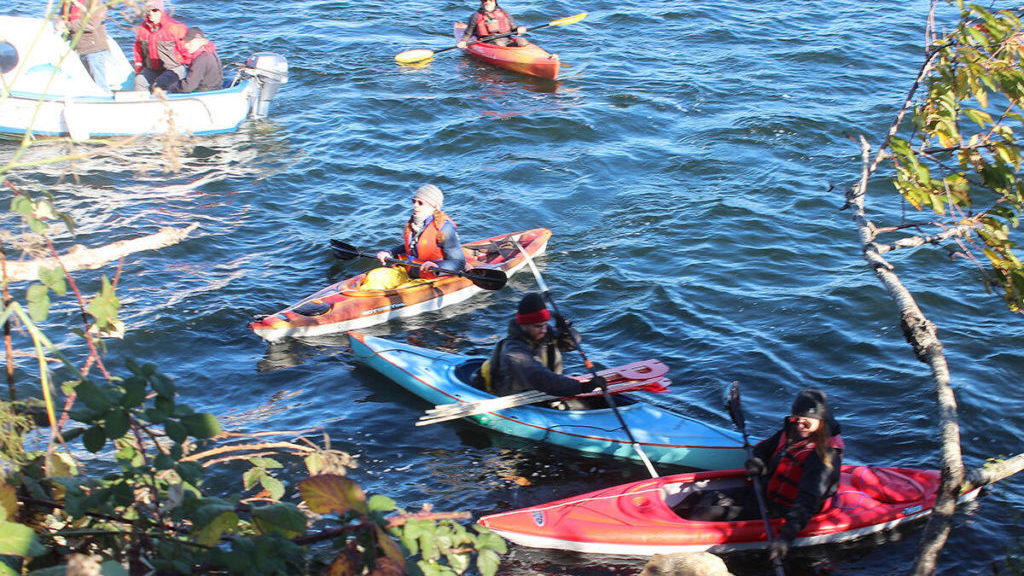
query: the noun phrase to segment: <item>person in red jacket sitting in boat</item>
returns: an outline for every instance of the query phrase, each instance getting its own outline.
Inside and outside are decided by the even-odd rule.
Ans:
[[[470,41],[485,42],[501,46],[526,46],[528,43],[526,39],[519,37],[507,37],[488,39],[489,36],[508,33],[513,31],[520,36],[526,33],[527,29],[523,26],[518,26],[512,16],[503,9],[498,7],[496,0],[482,0],[480,8],[470,17],[463,35],[456,45],[460,48],[465,48]]]
[[[807,388],[798,393],[781,429],[772,436],[756,444],[745,466],[748,476],[761,478],[768,516],[786,518],[783,527],[769,547],[772,558],[783,558],[799,532],[806,527],[812,516],[822,511],[837,492],[844,446],[839,425],[830,412],[825,392],[815,388]],[[698,502],[688,503],[684,500],[675,510],[690,520],[711,521],[729,521],[759,518],[760,514],[754,490],[748,489],[740,494],[723,491],[701,492]]]
[[[183,39],[187,31],[186,25],[171,18],[164,10],[163,0],[147,0],[145,7],[145,20],[136,30],[136,39],[133,46],[135,74],[134,90],[151,90],[154,85],[165,90],[185,76],[186,51],[183,45]]]
[[[460,271],[466,267],[466,261],[455,222],[441,210],[444,199],[441,189],[429,183],[418,188],[412,199],[413,211],[404,229],[403,243],[388,250],[379,251],[376,256],[384,266],[387,259],[403,259],[420,266],[388,267],[371,270],[361,284],[361,289],[374,290],[392,289],[413,279],[433,279],[438,277],[430,270],[439,268],[447,270]]]

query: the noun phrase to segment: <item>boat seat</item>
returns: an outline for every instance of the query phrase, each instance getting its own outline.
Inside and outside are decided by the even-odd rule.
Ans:
[[[332,304],[317,299],[302,304],[292,309],[291,311],[297,314],[308,317],[319,316],[329,312],[332,308]]]
[[[479,358],[473,358],[455,367],[455,375],[459,380],[468,385],[473,385],[472,381],[474,375],[483,363],[485,359]]]
[[[878,501],[890,504],[898,504],[916,501],[924,496],[924,490],[918,482],[893,470],[868,466],[861,466],[856,468],[851,472],[850,483],[852,488],[863,492]]]

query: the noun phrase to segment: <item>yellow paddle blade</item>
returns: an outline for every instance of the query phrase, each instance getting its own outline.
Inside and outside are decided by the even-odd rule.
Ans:
[[[427,49],[412,49],[401,52],[394,57],[396,61],[401,64],[407,64],[419,62],[431,59],[435,53],[431,50]]]
[[[587,16],[587,12],[582,12],[582,13],[552,21],[548,24],[551,26],[562,26],[576,23],[582,20]]]

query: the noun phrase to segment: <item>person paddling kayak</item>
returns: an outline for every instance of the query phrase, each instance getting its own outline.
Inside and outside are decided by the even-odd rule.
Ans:
[[[498,342],[490,358],[484,362],[474,379],[476,385],[496,395],[503,396],[536,389],[555,396],[567,397],[592,391],[599,388],[605,382],[601,376],[582,381],[562,375],[563,368],[561,352],[575,349],[571,328],[562,316],[555,317],[556,327],[548,326],[552,316],[539,293],[528,293],[519,303],[515,318],[509,322],[507,337]],[[555,406],[562,408],[581,408],[570,405]]]
[[[388,258],[406,260],[420,267],[387,267],[370,270],[360,288],[370,290],[383,290],[392,289],[414,278],[432,279],[437,277],[430,270],[436,268],[461,272],[467,264],[455,222],[441,210],[445,198],[440,188],[432,184],[426,184],[417,189],[412,199],[413,211],[403,231],[403,243],[390,249],[377,252],[376,256],[383,266]]]
[[[464,34],[458,42],[457,47],[463,50],[472,41],[480,41],[502,46],[526,46],[529,41],[520,37],[507,37],[488,39],[488,37],[513,31],[520,36],[526,33],[527,27],[517,25],[513,17],[503,9],[498,7],[496,0],[482,0],[479,9],[474,12],[468,21]]]
[[[762,484],[769,516],[786,518],[783,527],[769,548],[772,558],[783,558],[799,532],[807,525],[812,516],[820,512],[837,492],[844,447],[840,427],[829,410],[826,393],[818,389],[808,388],[799,392],[791,406],[791,414],[784,419],[783,427],[772,436],[758,443],[744,466],[750,477],[768,477]],[[753,489],[747,488],[739,492],[713,491],[700,493],[696,501],[683,501],[674,509],[682,516],[690,520],[709,521],[727,521],[758,518],[759,512]]]

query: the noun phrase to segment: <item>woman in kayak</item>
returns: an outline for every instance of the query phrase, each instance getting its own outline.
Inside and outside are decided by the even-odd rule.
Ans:
[[[745,467],[749,477],[761,477],[769,516],[786,518],[783,527],[769,548],[772,558],[783,558],[798,534],[815,514],[819,513],[837,491],[844,444],[840,434],[840,427],[829,410],[826,394],[819,389],[808,388],[799,392],[792,405],[791,414],[785,418],[782,428],[771,437],[758,443]],[[759,511],[754,492],[748,489],[742,494],[715,491],[703,493],[698,502],[687,505],[685,501],[676,509],[689,520],[726,521],[758,518]],[[682,512],[681,507],[689,508],[689,512]]]
[[[530,292],[519,303],[515,318],[509,323],[507,337],[498,342],[489,360],[485,361],[474,379],[475,385],[498,396],[508,395],[536,389],[555,396],[566,397],[588,392],[598,388],[605,382],[601,375],[587,381],[582,381],[562,375],[562,359],[561,352],[575,349],[574,336],[568,323],[560,315],[556,319],[556,327],[548,326],[552,316],[540,294]],[[558,408],[582,408],[583,406],[565,405]]]
[[[529,43],[523,38],[507,36],[488,40],[488,37],[500,34],[506,34],[513,31],[520,36],[526,33],[527,29],[523,26],[518,26],[512,16],[503,9],[498,7],[496,0],[481,0],[480,8],[474,12],[468,21],[467,26],[457,45],[461,49],[466,47],[470,41],[480,41],[502,46],[525,46]]]
[[[454,221],[441,210],[444,198],[442,191],[436,185],[428,184],[418,188],[412,199],[413,211],[403,231],[404,243],[387,250],[379,251],[376,256],[382,265],[387,265],[387,259],[402,259],[419,265],[415,266],[378,268],[370,271],[361,285],[361,289],[374,290],[393,289],[413,278],[432,279],[437,277],[431,270],[437,268],[461,272],[466,266],[466,260]]]

